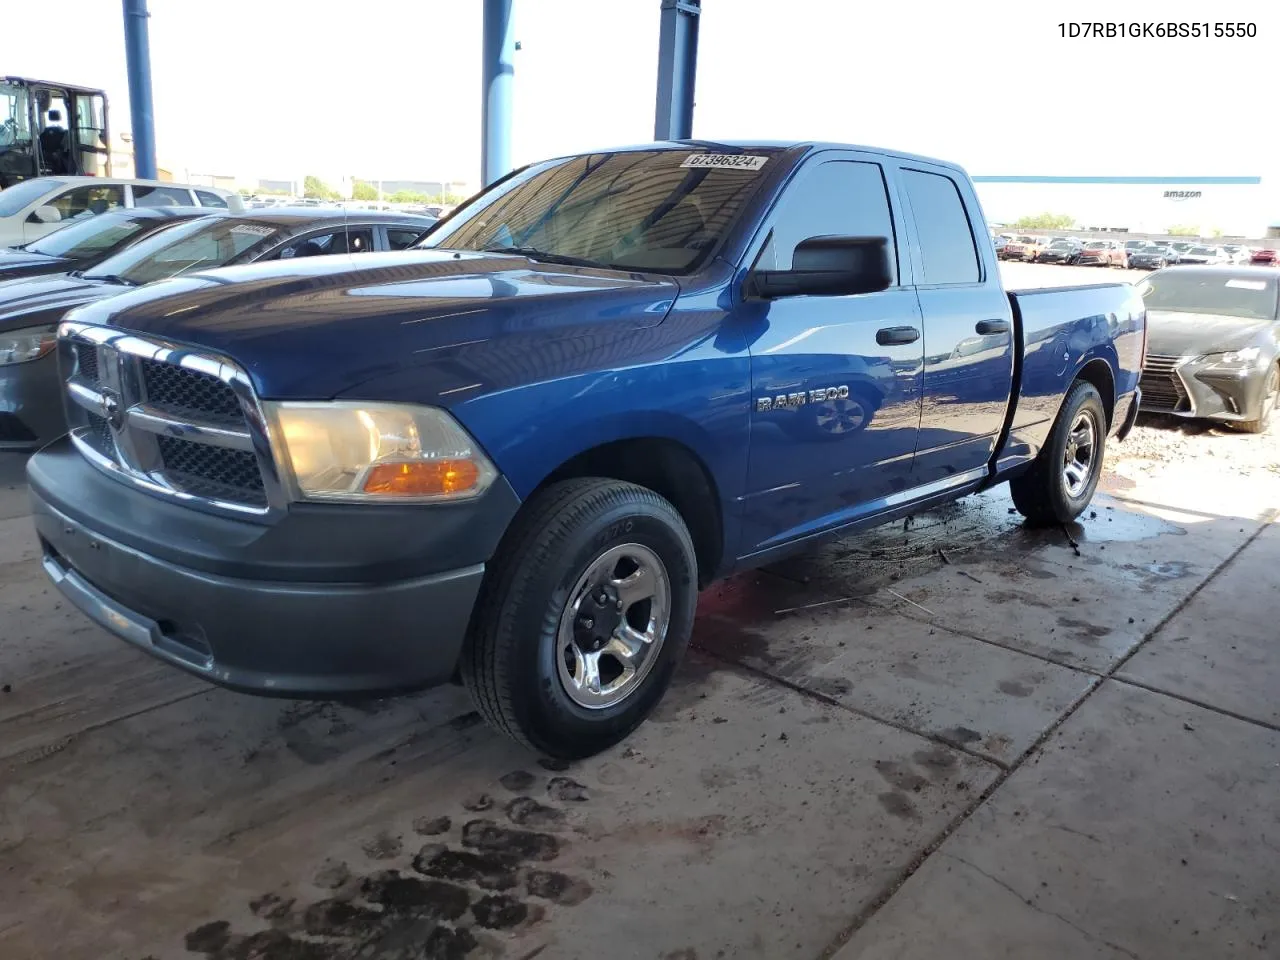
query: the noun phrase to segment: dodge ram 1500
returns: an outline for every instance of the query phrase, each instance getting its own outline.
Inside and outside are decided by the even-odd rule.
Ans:
[[[235,267],[168,280],[75,310],[61,325],[58,348],[72,431],[31,458],[28,471],[45,570],[74,604],[107,629],[177,666],[241,691],[306,697],[380,694],[460,680],[495,727],[554,757],[586,756],[625,738],[660,700],[690,639],[699,588],[826,538],[891,520],[1008,481],[1016,507],[1033,523],[1069,522],[1091,501],[1108,437],[1124,436],[1136,416],[1145,346],[1144,304],[1127,284],[1006,293],[971,179],[955,165],[889,151],[831,144],[750,143],[666,142],[559,158],[518,169],[461,207],[413,251]]]

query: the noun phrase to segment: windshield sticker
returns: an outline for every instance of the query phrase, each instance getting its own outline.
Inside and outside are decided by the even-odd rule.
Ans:
[[[262,237],[266,237],[271,235],[275,232],[274,228],[262,225],[246,224],[240,224],[231,227],[229,233],[234,234],[249,235]]]
[[[690,154],[680,166],[684,168],[710,168],[739,169],[753,171],[761,169],[768,158],[764,156],[742,155],[725,155],[705,153]]]
[[[1262,291],[1266,289],[1266,281],[1243,279],[1231,279],[1226,281],[1225,286],[1229,288],[1235,288],[1258,291]]]

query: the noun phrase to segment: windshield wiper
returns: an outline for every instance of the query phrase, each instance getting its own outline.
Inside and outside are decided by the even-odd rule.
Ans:
[[[551,263],[566,265],[601,268],[611,268],[611,264],[595,260],[550,252],[527,246],[497,246],[483,248],[481,252],[489,252],[522,255],[534,260]]]
[[[80,274],[82,278],[92,280],[133,287],[139,286],[139,283],[119,274],[95,275]]]

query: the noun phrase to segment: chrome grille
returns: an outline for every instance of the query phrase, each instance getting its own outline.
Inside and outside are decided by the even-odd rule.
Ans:
[[[243,416],[239,401],[231,387],[219,377],[169,363],[143,359],[140,364],[146,400],[179,416],[185,415],[233,423],[243,423]]]
[[[1185,412],[1190,410],[1189,397],[1176,368],[1184,358],[1148,354],[1140,381],[1143,409],[1158,412]]]
[[[261,409],[244,372],[227,360],[174,344],[98,326],[65,322],[60,331],[60,355],[67,378],[68,415],[73,443],[97,466],[145,489],[214,511],[261,515],[283,507],[284,501]]]
[[[222,448],[168,436],[159,436],[158,441],[161,458],[167,475],[180,481],[184,489],[194,494],[222,499],[238,499],[261,506],[266,506],[265,490],[256,457],[249,451]]]

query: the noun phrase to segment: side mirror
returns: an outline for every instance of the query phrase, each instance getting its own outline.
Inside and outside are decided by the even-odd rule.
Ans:
[[[877,292],[887,289],[892,282],[892,272],[889,260],[888,239],[883,237],[821,236],[807,239],[796,245],[790,270],[758,270],[749,277],[748,288],[754,296],[766,299],[794,296],[842,296]]]
[[[56,206],[50,205],[44,205],[35,209],[29,218],[29,222],[36,223],[56,223],[62,221],[62,216],[60,211]]]

